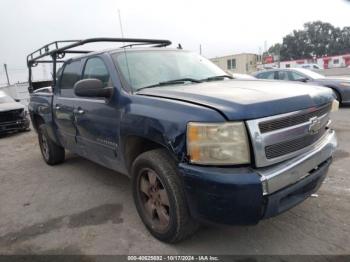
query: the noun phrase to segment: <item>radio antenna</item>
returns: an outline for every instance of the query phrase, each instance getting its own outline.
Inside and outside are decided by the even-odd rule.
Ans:
[[[118,14],[120,29],[122,38],[124,38],[123,28],[122,23],[120,11],[120,9],[118,9]]]
[[[126,51],[125,47],[123,47],[124,51],[125,60],[128,73],[129,83],[131,86],[131,80],[129,67],[128,62]],[[123,29],[121,16],[120,9],[118,9],[118,14],[120,29],[122,38],[124,38],[124,34]],[[125,44],[123,41],[123,46],[125,46]]]

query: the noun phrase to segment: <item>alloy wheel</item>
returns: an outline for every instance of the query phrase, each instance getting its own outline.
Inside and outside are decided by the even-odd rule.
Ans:
[[[41,134],[40,137],[40,145],[42,153],[45,159],[48,160],[49,158],[49,147],[47,139],[45,135],[43,134]]]
[[[155,231],[162,232],[166,231],[170,223],[170,207],[168,194],[165,187],[160,178],[155,171],[148,168],[140,170],[138,185],[139,194],[139,200],[142,206],[146,219],[148,223]]]

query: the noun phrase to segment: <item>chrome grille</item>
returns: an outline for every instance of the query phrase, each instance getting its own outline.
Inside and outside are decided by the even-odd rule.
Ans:
[[[317,141],[321,140],[329,124],[329,115],[331,108],[331,104],[325,104],[319,107],[314,107],[302,110],[279,115],[246,121],[248,129],[251,139],[254,152],[256,167],[263,167],[272,165],[289,159],[295,157],[308,151]]]
[[[9,122],[16,121],[22,117],[20,116],[23,110],[24,109],[16,109],[18,110],[13,110],[2,112],[0,112],[0,122]]]
[[[280,118],[279,119],[262,122],[259,125],[260,132],[263,133],[269,132],[280,129],[293,126],[309,121],[310,118],[315,117],[319,117],[329,112],[331,108],[331,104],[318,108],[311,112],[301,113],[296,115]]]
[[[324,134],[327,128],[323,127],[317,134],[309,135],[304,136],[299,138],[276,144],[265,147],[265,153],[267,158],[270,159],[274,158],[294,152],[304,148],[311,145],[321,138]]]

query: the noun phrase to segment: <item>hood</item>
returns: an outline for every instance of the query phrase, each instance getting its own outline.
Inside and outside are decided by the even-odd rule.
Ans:
[[[178,100],[205,106],[212,108],[218,111],[229,120],[248,120],[290,112],[322,105],[330,102],[333,98],[332,92],[327,88],[285,81],[239,80],[227,80],[223,81],[217,81],[192,84],[165,86],[140,90],[137,94]]]
[[[17,102],[12,102],[10,103],[1,103],[0,106],[0,112],[3,112],[13,110],[20,109],[24,109],[24,106],[21,104]]]

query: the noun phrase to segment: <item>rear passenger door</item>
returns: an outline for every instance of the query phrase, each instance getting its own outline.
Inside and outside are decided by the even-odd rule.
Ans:
[[[58,79],[57,86],[55,89],[55,93],[53,101],[53,110],[54,118],[57,128],[60,141],[65,147],[71,150],[75,148],[76,142],[76,130],[74,114],[74,94],[73,87],[76,82],[80,79],[81,71],[81,60],[72,61],[65,64],[62,73]]]
[[[278,79],[277,76],[277,71],[265,71],[267,72],[263,72],[257,75],[257,78],[262,79]]]
[[[278,80],[289,81],[288,72],[286,71],[280,70],[282,71],[276,71],[277,73],[277,78]]]

